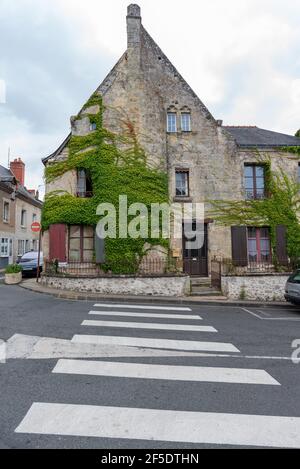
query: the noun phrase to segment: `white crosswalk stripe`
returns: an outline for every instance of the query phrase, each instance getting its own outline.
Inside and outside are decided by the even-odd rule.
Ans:
[[[43,403],[34,403],[22,422],[16,430],[17,433],[70,436],[161,441],[202,444],[207,443],[222,445],[273,447],[280,448],[300,448],[300,418],[250,415],[175,411],[96,406]]]
[[[126,322],[110,321],[104,321],[84,320],[81,326],[98,327],[126,328],[129,329],[142,329],[159,330],[178,331],[201,332],[211,332],[216,333],[217,331],[216,329],[210,326],[201,326],[187,325],[167,324],[145,323]]]
[[[147,313],[142,313],[123,312],[119,311],[115,312],[107,311],[90,311],[89,314],[92,315],[118,317],[127,317],[142,318],[165,319],[188,320],[203,320],[201,319],[203,318],[198,315],[190,315],[170,314],[163,314],[153,313],[155,314]]]
[[[192,312],[191,308],[185,307],[171,307],[157,306],[137,305],[116,304],[107,304],[103,303],[105,304],[97,304],[93,305],[96,307],[103,308],[113,308],[130,309],[151,310],[156,311],[154,310],[163,311],[181,311]]]
[[[91,343],[103,345],[117,345],[150,348],[154,348],[174,350],[199,351],[228,352],[237,353],[241,352],[233,345],[228,343],[194,341],[174,340],[164,339],[150,339],[134,337],[99,336],[93,335],[75,335],[72,339],[72,343],[84,343],[91,344]]]
[[[128,363],[105,362],[78,360],[60,360],[54,369],[52,373],[86,375],[150,379],[204,382],[234,383],[245,384],[281,385],[264,370],[225,368],[193,366],[171,366]]]
[[[142,440],[184,443],[269,447],[300,448],[300,418],[264,415],[249,415],[238,413],[227,413],[201,412],[186,412],[185,409],[179,410],[116,407],[109,407],[100,401],[100,405],[91,406],[88,402],[77,405],[70,403],[60,404],[35,402],[16,430],[16,433],[81,437],[110,438],[128,440]],[[102,346],[109,347],[110,353],[123,347],[134,350],[162,351],[161,359],[165,359],[163,355],[164,351],[206,352],[225,353],[232,357],[239,357],[240,350],[230,343],[195,340],[169,339],[161,338],[162,331],[178,332],[188,339],[188,333],[219,332],[212,326],[191,325],[168,323],[169,319],[201,321],[202,317],[192,314],[177,314],[181,312],[192,312],[191,308],[175,308],[164,306],[97,304],[95,308],[103,308],[99,311],[90,311],[89,316],[106,316],[107,320],[84,320],[81,326],[133,329],[131,337],[108,335],[92,335],[78,334],[73,336],[71,343],[83,347]],[[52,371],[53,375],[67,376],[90,376],[96,379],[107,378],[116,378],[126,380],[161,380],[167,382],[208,383],[262,387],[269,386],[278,387],[283,386],[265,370],[248,368],[192,366],[189,363],[185,366],[165,364],[134,363],[138,357],[133,353],[129,362],[102,361],[84,354],[84,359],[66,358],[60,359]],[[134,333],[135,329],[160,331],[160,338],[135,337]],[[164,319],[165,323],[118,321],[118,317],[123,318],[152,319]]]

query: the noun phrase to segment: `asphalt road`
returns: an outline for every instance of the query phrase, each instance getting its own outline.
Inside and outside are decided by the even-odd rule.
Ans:
[[[292,343],[298,339],[300,348],[300,308],[246,308],[226,306],[177,306],[188,310],[166,309],[167,305],[123,305],[119,308],[115,305],[95,306],[95,302],[80,302],[61,300],[0,284],[0,339],[7,342],[8,360],[0,365],[0,448],[120,448],[191,449],[219,447],[300,447],[300,364],[292,363]]]

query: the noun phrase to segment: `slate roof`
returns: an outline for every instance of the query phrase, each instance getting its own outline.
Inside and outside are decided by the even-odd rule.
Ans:
[[[0,165],[0,182],[9,182],[9,183],[14,181],[15,179],[13,175],[10,170]]]
[[[11,188],[15,186],[16,188],[17,186],[16,192],[16,196],[18,196],[24,199],[28,202],[36,206],[41,207],[42,207],[43,203],[39,200],[34,197],[23,185],[19,184],[17,184],[15,177],[12,172],[8,169],[0,165],[0,182],[4,183],[7,187]]]
[[[263,148],[270,148],[292,146],[300,146],[300,138],[289,135],[258,128],[255,126],[251,127],[243,126],[223,126],[223,128],[231,134],[237,142],[238,146],[246,148],[252,147]]]

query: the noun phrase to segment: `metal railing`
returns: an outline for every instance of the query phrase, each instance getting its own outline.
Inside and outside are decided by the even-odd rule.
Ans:
[[[261,262],[254,261],[247,259],[228,259],[220,258],[222,259],[213,258],[211,264],[212,278],[216,277],[215,278],[215,282],[218,282],[218,279],[223,275],[239,275],[273,273],[289,273],[294,271],[299,264],[297,261],[288,260],[278,260],[275,262],[268,260]]]
[[[110,277],[123,275],[138,276],[153,276],[174,275],[178,275],[182,274],[182,264],[175,259],[161,258],[145,258],[138,262],[134,260],[123,260],[122,262],[110,263],[99,265],[94,262],[88,261],[79,262],[75,261],[62,262],[45,260],[44,263],[44,275],[50,276],[71,277]]]

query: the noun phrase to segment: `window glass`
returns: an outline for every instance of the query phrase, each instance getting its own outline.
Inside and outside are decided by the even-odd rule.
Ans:
[[[191,117],[190,113],[182,113],[181,116],[181,128],[183,132],[187,132],[191,131]]]
[[[169,112],[167,116],[167,131],[170,133],[176,133],[177,131],[177,117],[176,113],[172,112],[173,113]]]
[[[183,172],[177,171],[176,174],[176,196],[182,197],[186,196],[185,197],[189,195],[189,191],[188,182],[189,173],[187,171]]]
[[[250,165],[248,164],[244,166],[244,181],[246,196],[247,199],[259,199],[265,197],[265,167],[257,165]]]

